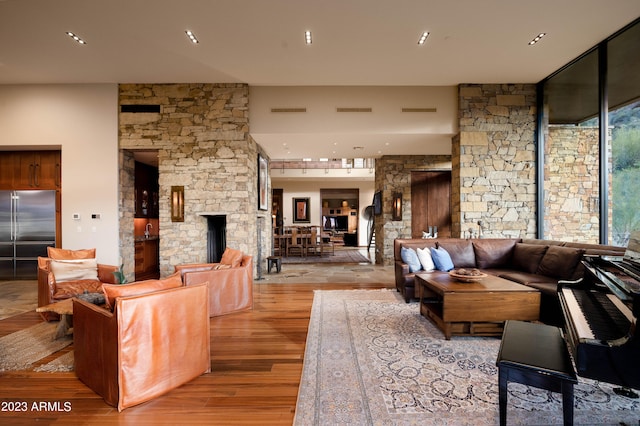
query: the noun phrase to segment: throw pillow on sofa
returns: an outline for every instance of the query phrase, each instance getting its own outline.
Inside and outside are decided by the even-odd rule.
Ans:
[[[401,257],[404,263],[406,263],[409,267],[410,272],[413,273],[421,270],[422,266],[415,250],[409,248],[401,247]]]
[[[60,283],[81,280],[98,280],[97,265],[97,261],[94,257],[93,259],[61,260],[50,260],[50,269],[55,279],[56,283]]]
[[[432,258],[430,250],[427,246],[426,248],[417,248],[416,251],[419,260],[423,270],[428,271],[432,271],[436,268]]]
[[[436,248],[430,248],[432,258],[434,263],[437,270],[446,272],[450,271],[454,268],[454,264],[449,253],[442,247]]]

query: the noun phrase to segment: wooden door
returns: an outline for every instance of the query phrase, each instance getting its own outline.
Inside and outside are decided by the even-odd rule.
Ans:
[[[422,231],[428,231],[430,226],[432,227],[437,226],[438,237],[442,238],[451,236],[451,171],[416,171],[411,173],[411,202],[412,238],[422,238]]]

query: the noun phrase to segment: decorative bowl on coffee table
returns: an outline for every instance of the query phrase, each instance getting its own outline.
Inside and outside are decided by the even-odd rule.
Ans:
[[[449,275],[456,280],[462,282],[469,283],[481,281],[483,278],[487,277],[487,273],[477,273],[473,275],[464,275],[456,273],[455,270],[449,272]]]

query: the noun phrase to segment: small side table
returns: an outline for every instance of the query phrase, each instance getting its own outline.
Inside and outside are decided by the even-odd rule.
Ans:
[[[279,273],[281,272],[282,258],[281,256],[269,256],[267,257],[268,269],[268,273],[271,273],[271,270],[274,265],[276,268],[276,272]]]
[[[560,329],[556,327],[541,324],[518,321],[506,321],[500,349],[497,360],[497,364],[499,371],[499,400],[500,426],[506,426],[507,412],[507,385],[509,381],[539,388],[554,392],[562,392],[563,406],[563,419],[564,425],[573,425],[573,403],[574,397],[573,386],[578,380]]]
[[[57,327],[54,339],[58,339],[65,336],[73,333],[73,304],[72,297],[61,301],[56,302],[36,308],[36,312],[42,313],[43,312],[53,312],[58,314],[61,316],[60,321]]]

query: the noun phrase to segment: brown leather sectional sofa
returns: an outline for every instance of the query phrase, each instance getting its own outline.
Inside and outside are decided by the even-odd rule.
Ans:
[[[448,238],[446,239],[395,239],[394,244],[395,274],[396,288],[403,296],[407,303],[418,296],[415,292],[414,281],[415,274],[426,271],[411,272],[408,264],[403,261],[401,255],[402,247],[414,249],[429,247],[443,247],[450,255],[455,268],[477,268],[487,273],[538,289],[541,293],[540,319],[547,324],[561,325],[562,318],[557,295],[557,285],[560,280],[574,281],[583,277],[584,269],[580,261],[585,254],[603,254],[620,256],[624,254],[625,248],[613,246],[533,239],[462,239]]]

